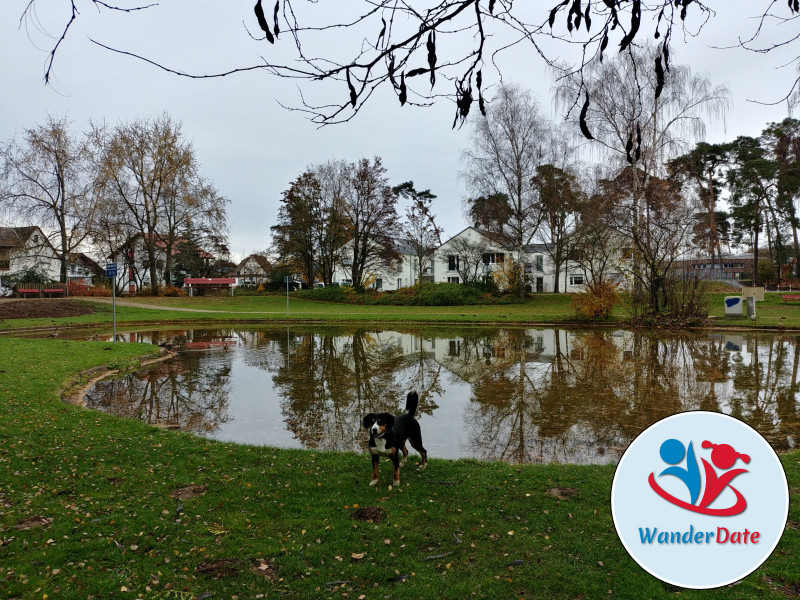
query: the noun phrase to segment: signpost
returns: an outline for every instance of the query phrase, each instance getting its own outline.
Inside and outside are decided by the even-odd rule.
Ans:
[[[285,276],[284,278],[286,285],[286,309],[287,317],[289,314],[289,285],[292,280],[292,276]]]
[[[116,343],[116,310],[115,295],[117,271],[117,263],[106,263],[106,276],[112,280],[112,312],[113,334],[113,343]]]

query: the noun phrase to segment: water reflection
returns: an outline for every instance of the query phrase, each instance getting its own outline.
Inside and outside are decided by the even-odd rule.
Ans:
[[[800,362],[800,338],[794,336],[706,334],[658,335],[633,332],[476,328],[391,331],[341,327],[332,329],[198,330],[136,334],[138,340],[172,344],[181,350],[177,358],[157,367],[97,384],[88,397],[89,406],[226,440],[249,443],[334,450],[363,450],[367,436],[359,430],[362,415],[372,410],[398,412],[408,389],[420,391],[420,417],[426,447],[432,457],[467,457],[515,462],[603,463],[616,461],[629,442],[654,421],[677,412],[697,409],[719,411],[734,415],[758,429],[777,450],[795,448],[798,431],[798,366]]]

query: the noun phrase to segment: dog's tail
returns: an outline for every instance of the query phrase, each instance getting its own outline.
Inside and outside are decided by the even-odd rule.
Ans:
[[[419,397],[416,391],[412,391],[407,395],[406,404],[406,412],[409,416],[413,417],[417,409],[419,401]]]

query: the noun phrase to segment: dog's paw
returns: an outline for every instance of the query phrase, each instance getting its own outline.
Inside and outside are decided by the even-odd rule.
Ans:
[[[406,464],[406,460],[405,458],[401,460],[399,464],[399,467],[404,467]]]
[[[427,466],[427,463],[422,463],[422,464],[418,466],[418,470],[425,470]]]
[[[400,485],[400,481],[399,480],[395,480],[397,481],[394,481],[392,485],[394,486],[398,486]]]
[[[372,479],[369,485],[371,486],[375,486],[378,482],[378,480],[376,479],[373,480]]]

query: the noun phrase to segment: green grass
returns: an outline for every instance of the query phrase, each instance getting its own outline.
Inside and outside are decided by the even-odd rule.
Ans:
[[[145,323],[244,321],[257,323],[286,321],[315,323],[320,321],[351,322],[490,323],[557,323],[578,321],[570,307],[571,296],[563,294],[543,294],[534,296],[522,304],[458,306],[385,306],[342,304],[291,298],[287,316],[285,296],[275,295],[258,296],[177,298],[153,297],[136,298],[130,301],[140,305],[160,308],[147,308],[128,306],[122,300],[117,306],[117,321],[121,326]],[[112,317],[110,304],[91,303],[98,308],[96,314],[60,319],[12,319],[0,320],[0,331],[35,327],[76,326],[110,326]],[[628,312],[621,306],[614,315],[621,322]]]
[[[617,538],[610,515],[609,492],[614,469],[609,467],[529,466],[432,459],[426,472],[405,468],[400,487],[388,489],[388,463],[381,464],[382,485],[369,487],[370,464],[365,455],[280,450],[214,442],[66,405],[56,395],[65,380],[94,365],[127,364],[148,346],[73,341],[0,338],[0,589],[0,598],[197,598],[340,598],[616,598],[784,598],[794,596],[800,581],[797,495],[800,491],[800,452],[782,456],[792,492],[789,527],[772,557],[739,585],[706,592],[678,590],[646,574],[628,557]],[[382,508],[385,520],[371,523],[352,518],[357,508]],[[203,495],[179,500],[169,493],[191,484],[206,487]],[[18,530],[20,520],[33,517],[52,519],[46,527]],[[554,488],[563,490],[561,500],[546,492]],[[208,572],[202,568],[224,559]]]
[[[344,304],[314,301],[291,297],[288,316],[285,295],[227,297],[164,298],[136,298],[130,301],[143,306],[128,306],[121,300],[117,307],[117,320],[120,327],[134,327],[142,324],[211,323],[238,321],[252,323],[287,322],[391,323],[395,322],[496,324],[623,325],[630,319],[631,311],[624,303],[616,307],[610,320],[587,321],[576,316],[570,305],[572,296],[567,294],[542,294],[529,297],[524,303],[500,305],[446,306],[389,306]],[[783,303],[780,293],[766,293],[766,301],[757,303],[757,320],[724,318],[723,300],[726,294],[709,294],[709,314],[714,317],[713,327],[800,329],[800,303]],[[112,317],[111,304],[92,303],[97,312],[90,315],[58,319],[0,319],[0,330],[18,330],[27,328],[82,327],[110,328]]]

